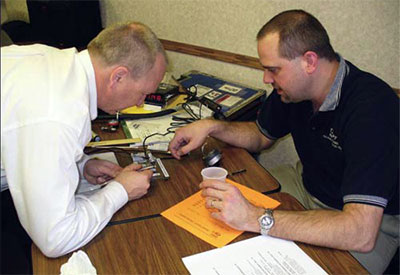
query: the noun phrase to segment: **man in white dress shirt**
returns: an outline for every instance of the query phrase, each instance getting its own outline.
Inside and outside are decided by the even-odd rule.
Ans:
[[[139,173],[140,166],[134,164],[124,168],[110,162],[88,158],[82,151],[91,138],[91,121],[97,117],[97,108],[111,114],[130,106],[142,104],[147,94],[154,93],[166,70],[166,57],[161,43],[150,29],[141,23],[134,22],[107,28],[89,43],[87,50],[79,52],[74,48],[62,50],[39,44],[24,46],[13,45],[1,48],[1,174],[2,208],[2,273],[19,272],[29,272],[30,264],[30,238],[47,257],[59,257],[77,249],[86,244],[104,228],[115,212],[129,201],[146,195],[153,172],[147,170]],[[99,184],[110,178],[115,178],[109,184],[90,195],[75,194],[79,183],[84,178],[92,184]],[[15,210],[22,228],[16,229],[10,216]],[[28,236],[21,237],[25,230]]]

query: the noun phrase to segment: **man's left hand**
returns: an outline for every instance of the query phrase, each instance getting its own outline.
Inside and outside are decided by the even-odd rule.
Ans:
[[[234,229],[255,232],[259,232],[260,230],[258,222],[258,218],[264,213],[264,209],[255,206],[248,201],[241,193],[238,188],[228,183],[215,180],[205,180],[199,185],[202,190],[202,194],[206,199],[206,208],[211,208],[219,210],[211,213],[212,217],[222,221]]]
[[[84,169],[83,174],[87,181],[92,184],[101,184],[117,176],[117,174],[123,169],[118,165],[109,161],[97,159],[90,159],[85,165]]]

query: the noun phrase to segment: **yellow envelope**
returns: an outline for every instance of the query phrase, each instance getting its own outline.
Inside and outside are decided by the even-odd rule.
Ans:
[[[162,216],[198,237],[216,247],[222,247],[230,242],[238,236],[244,232],[231,228],[222,222],[211,217],[210,213],[216,210],[210,210],[205,207],[205,198],[201,196],[201,190],[181,202],[173,206],[161,213]],[[255,205],[273,209],[280,205],[279,202],[259,192],[233,181],[226,179],[227,182],[236,186],[241,192],[245,198]]]

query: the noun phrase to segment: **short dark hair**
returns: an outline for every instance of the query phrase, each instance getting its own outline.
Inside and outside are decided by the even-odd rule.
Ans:
[[[329,37],[325,29],[319,21],[312,15],[302,10],[288,10],[290,11],[285,11],[275,16],[264,25],[257,34],[257,40],[264,38],[267,34],[274,33],[279,33],[279,52],[280,56],[291,60],[303,54],[308,51],[313,51],[320,57],[332,61],[336,59],[336,55],[330,43]]]

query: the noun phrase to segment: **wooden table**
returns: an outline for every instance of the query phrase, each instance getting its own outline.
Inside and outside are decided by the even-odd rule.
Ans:
[[[163,211],[198,191],[198,184],[201,180],[200,171],[203,167],[200,151],[196,151],[182,161],[172,160],[163,161],[171,177],[168,181],[158,180],[153,182],[150,191],[144,198],[130,202],[117,213],[110,224],[88,244],[82,248],[88,255],[99,274],[188,274],[180,258],[215,248],[159,215]],[[244,168],[248,171],[231,178],[256,190],[264,192],[277,189],[278,185],[274,178],[259,165],[245,150],[217,144],[223,153],[223,166],[229,171],[234,171]],[[315,261],[329,273],[353,274],[368,273],[348,252],[298,243],[301,248]],[[34,244],[32,250],[33,272],[39,274],[52,274],[59,273],[61,265],[67,261],[71,254],[55,259],[46,258]],[[281,202],[280,209],[300,210],[304,209],[298,201],[286,193],[276,193],[269,195]],[[257,234],[246,232],[237,238],[233,242],[256,236]],[[110,138],[122,138],[116,134]]]
[[[190,155],[183,157],[180,161],[175,159],[163,159],[162,161],[167,170],[170,175],[170,179],[166,180],[158,180],[152,181],[149,193],[139,200],[131,201],[112,217],[112,221],[118,221],[128,219],[144,217],[158,214],[186,198],[199,190],[199,184],[201,181],[201,170],[204,166],[202,159],[202,154],[200,149],[190,152]],[[246,183],[246,185],[260,192],[266,192],[279,189],[279,184],[263,167],[259,165],[253,157],[243,149],[235,148],[224,144],[211,138],[207,143],[207,150],[214,148],[218,148],[222,153],[222,166],[230,172],[246,169],[246,172],[229,177],[233,180],[240,183]],[[100,128],[102,123],[97,121],[93,126],[94,131],[102,136],[103,139],[119,139],[125,137],[121,129],[115,133],[111,133],[101,132]],[[129,154],[124,154],[118,153],[117,156],[121,166],[125,166],[132,162]]]
[[[189,274],[180,258],[215,248],[162,217],[156,217],[124,224],[120,224],[107,227],[87,245],[82,248],[88,255],[99,274]],[[368,273],[348,252],[332,249],[297,243],[307,254],[327,272],[333,274],[363,274]],[[67,261],[71,254],[55,259],[46,258],[34,245],[32,251],[34,273],[41,274],[52,274],[59,273],[61,265]],[[303,210],[299,202],[286,193],[277,193],[269,195],[273,198],[279,200],[282,204],[281,209]],[[233,242],[257,236],[257,234],[245,232]]]

